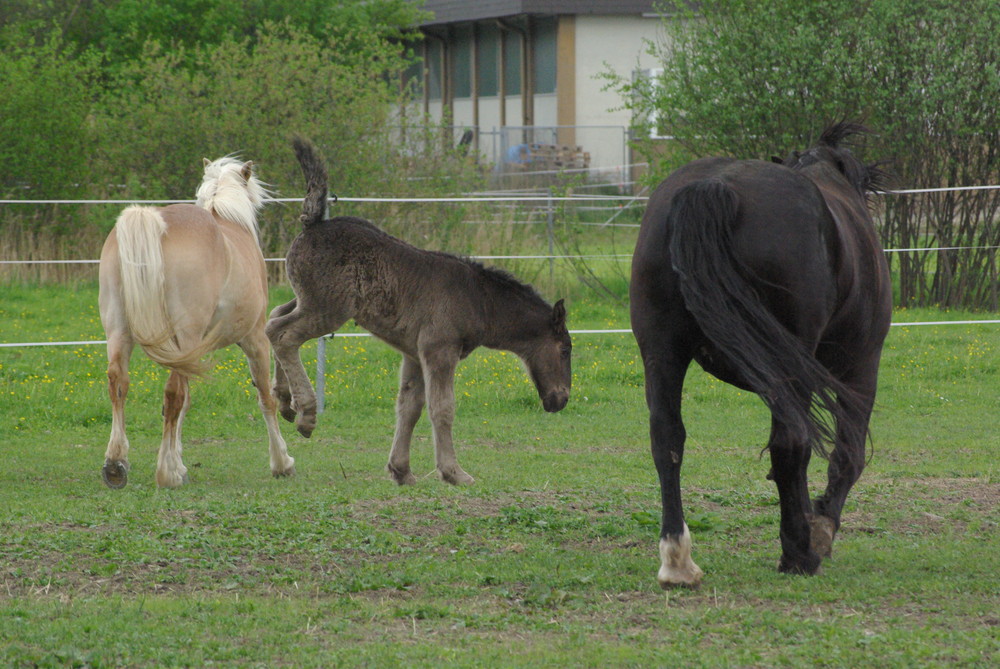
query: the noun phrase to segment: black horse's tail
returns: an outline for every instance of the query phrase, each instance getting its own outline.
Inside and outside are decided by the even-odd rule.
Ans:
[[[792,333],[768,310],[747,278],[752,275],[733,254],[732,230],[739,208],[739,197],[728,185],[719,180],[709,179],[690,184],[675,193],[668,216],[668,224],[671,230],[670,259],[681,280],[680,285],[685,304],[704,333],[738,370],[749,385],[765,401],[775,418],[822,456],[827,456],[826,442],[835,440],[835,430],[824,410],[843,426],[849,426],[844,405],[837,402],[838,394],[846,404],[852,402],[855,394],[819,363],[803,342]]]
[[[326,220],[328,191],[328,178],[325,163],[315,147],[307,139],[297,136],[292,139],[294,151],[303,171],[307,188],[300,219],[306,227]]]

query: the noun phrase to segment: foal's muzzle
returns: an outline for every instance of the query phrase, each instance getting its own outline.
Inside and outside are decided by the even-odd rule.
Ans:
[[[569,401],[569,390],[554,390],[541,397],[543,405],[546,412],[557,412],[563,409]]]

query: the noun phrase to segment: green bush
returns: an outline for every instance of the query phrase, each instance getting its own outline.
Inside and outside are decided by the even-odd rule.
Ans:
[[[903,188],[997,184],[1000,178],[1000,107],[1000,14],[994,1],[889,0],[812,2],[808,0],[710,0],[699,4],[697,15],[678,2],[664,21],[666,40],[648,47],[665,69],[661,78],[631,80],[608,74],[635,115],[640,137],[646,137],[651,124],[674,139],[672,150],[663,151],[662,142],[642,141],[637,145],[654,166],[649,179],[658,180],[685,160],[715,153],[757,159],[812,145],[824,125],[843,118],[864,119],[877,133],[862,152],[867,161],[886,160]],[[882,235],[885,246],[898,248],[977,247],[969,252],[913,252],[892,257],[900,276],[900,302],[909,306],[935,304],[997,310],[997,259],[990,247],[1000,244],[1000,190],[971,195],[951,193],[887,197]]]

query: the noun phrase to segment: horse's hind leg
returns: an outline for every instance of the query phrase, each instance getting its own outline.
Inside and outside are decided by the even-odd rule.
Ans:
[[[394,481],[400,485],[410,485],[417,482],[410,469],[410,446],[414,427],[422,412],[425,402],[425,386],[422,369],[418,361],[404,355],[401,367],[399,389],[396,404],[396,427],[388,462],[387,469]]]
[[[277,401],[278,411],[287,422],[295,422],[296,414],[291,405],[291,395],[286,375],[280,362],[275,357],[275,368],[274,383],[272,389],[273,394]],[[268,319],[275,319],[286,315],[295,309],[298,300],[294,299],[273,309]]]
[[[690,358],[663,352],[660,342],[649,344],[642,338],[646,399],[648,408],[652,455],[660,483],[662,516],[659,549],[661,564],[657,577],[660,588],[683,587],[695,588],[700,584],[704,573],[691,557],[691,540],[689,530],[684,520],[680,482],[680,475],[683,458],[686,433],[681,414],[682,388]],[[670,345],[663,345],[663,349],[670,349]]]
[[[782,549],[779,571],[800,574],[815,574],[820,566],[821,558],[812,548],[810,540],[811,535],[809,518],[810,504],[808,495],[807,470],[811,452],[804,435],[798,435],[786,426],[773,419],[771,437],[768,445],[772,468],[772,476],[778,488],[780,504],[780,537]]]
[[[294,459],[288,455],[286,444],[280,432],[276,415],[277,403],[270,389],[269,369],[270,347],[262,328],[258,327],[244,340],[239,343],[247,358],[254,385],[257,389],[258,402],[267,427],[269,442],[270,468],[274,477],[292,476],[295,472]]]
[[[131,337],[124,330],[108,334],[108,356],[109,362],[107,370],[109,393],[112,405],[112,427],[101,476],[108,487],[116,489],[123,488],[127,483],[129,466],[128,461],[129,442],[125,431],[125,405],[129,387],[129,362],[133,344]]]
[[[163,415],[164,419],[163,436],[158,456],[155,479],[159,487],[176,488],[188,482],[187,470],[182,461],[181,430],[184,416],[190,405],[190,391],[187,377],[175,371],[171,371],[164,392]]]
[[[458,352],[448,347],[422,350],[420,354],[420,361],[424,374],[425,393],[429,416],[432,424],[436,464],[439,474],[443,480],[454,485],[463,484],[472,484],[475,480],[459,466],[453,445],[452,430],[455,415],[454,374],[459,358]]]
[[[849,492],[860,476],[865,466],[865,443],[867,439],[867,430],[874,403],[877,368],[877,359],[868,377],[852,382],[851,387],[858,391],[858,399],[850,404],[838,397],[838,402],[848,420],[838,421],[836,428],[836,445],[829,458],[827,487],[824,493],[813,501],[813,514],[811,519],[813,548],[821,557],[830,557],[835,534],[840,528],[842,510]]]
[[[292,407],[296,413],[296,427],[302,436],[309,437],[315,428],[317,408],[316,396],[300,358],[300,347],[306,341],[333,332],[346,322],[350,314],[314,313],[302,308],[302,304],[299,300],[290,311],[273,317],[268,320],[265,330],[274,352],[277,363],[281,367],[291,395]],[[275,388],[280,403],[282,395],[282,388]]]

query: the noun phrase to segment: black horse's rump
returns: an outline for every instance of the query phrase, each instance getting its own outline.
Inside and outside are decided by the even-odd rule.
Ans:
[[[679,287],[686,307],[714,348],[714,368],[729,381],[755,392],[763,399],[778,421],[788,426],[798,440],[806,442],[818,455],[827,456],[826,443],[835,439],[835,432],[827,418],[827,411],[834,422],[845,422],[846,416],[841,404],[856,404],[859,400],[854,393],[815,358],[808,344],[795,335],[762,300],[754,281],[755,274],[737,254],[732,237],[740,206],[738,193],[722,180],[708,179],[688,184],[675,194],[667,221],[672,233],[669,249],[670,264],[679,277]]]
[[[644,362],[654,459],[660,475],[664,509],[661,584],[696,582],[701,573],[687,555],[688,567],[672,573],[667,558],[681,562],[686,533],[680,506],[679,472],[685,434],[680,415],[681,386],[692,359],[718,378],[759,394],[772,412],[772,431],[767,446],[782,502],[782,570],[814,573],[820,560],[810,543],[809,522],[832,539],[846,495],[861,472],[881,348],[890,323],[891,293],[887,267],[868,211],[866,194],[883,183],[883,172],[856,159],[845,140],[865,130],[855,123],[838,123],[826,129],[815,147],[778,162],[708,158],[689,163],[669,176],[651,196],[636,245],[630,290],[632,323]],[[811,450],[824,454],[831,442],[828,489],[810,509],[804,475]]]

